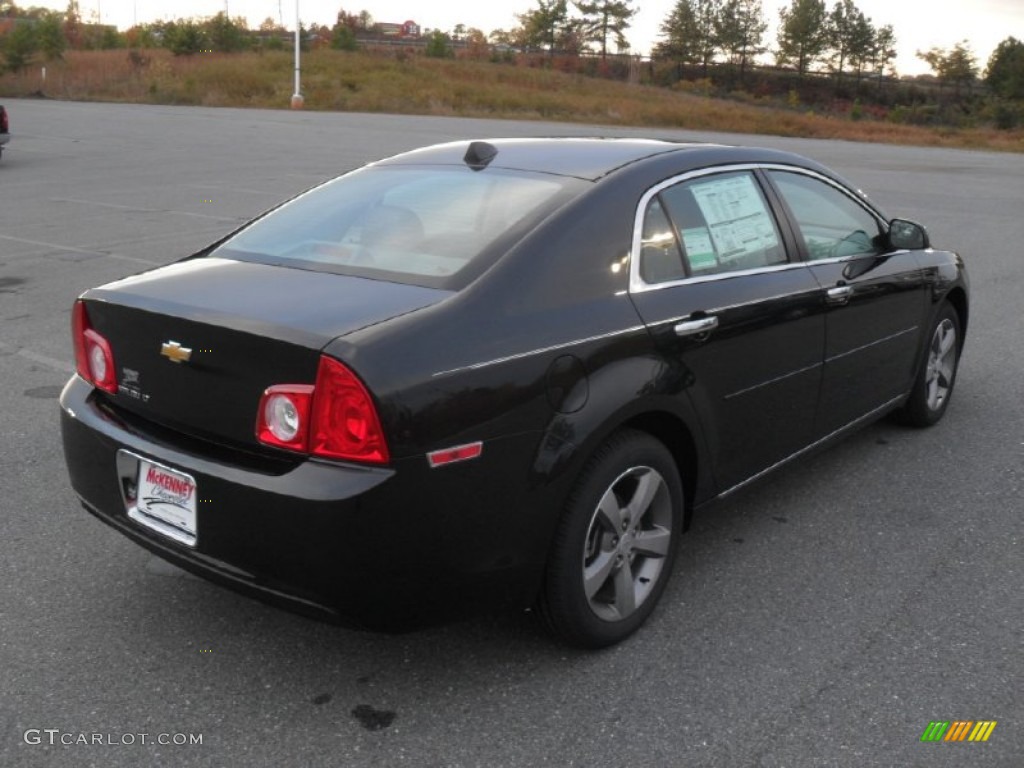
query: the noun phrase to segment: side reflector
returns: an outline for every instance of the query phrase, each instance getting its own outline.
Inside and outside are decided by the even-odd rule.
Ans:
[[[478,458],[482,453],[482,442],[476,442],[455,447],[434,451],[427,454],[427,458],[431,467],[434,468],[453,463]]]

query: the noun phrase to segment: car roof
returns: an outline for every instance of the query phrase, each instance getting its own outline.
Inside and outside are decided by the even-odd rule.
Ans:
[[[739,163],[772,163],[797,166],[817,171],[850,185],[827,168],[803,156],[779,150],[742,146],[643,138],[560,137],[533,137],[458,141],[423,147],[372,163],[376,166],[427,165],[445,165],[468,166],[478,170],[490,168],[544,173],[597,181],[625,167],[641,164],[667,168],[676,173],[709,166]]]
[[[661,154],[699,149],[717,145],[634,138],[591,138],[565,137],[553,138],[490,139],[483,141],[459,141],[425,147],[379,161],[376,165],[436,164],[451,165],[473,164],[466,156],[472,151],[488,154],[496,150],[493,158],[479,166],[548,173],[590,180],[596,180],[624,166]]]

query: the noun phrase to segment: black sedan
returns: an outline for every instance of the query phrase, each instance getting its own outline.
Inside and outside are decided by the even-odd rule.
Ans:
[[[595,648],[622,640],[644,623],[665,587],[690,512],[889,412],[916,427],[936,423],[949,405],[968,320],[968,280],[960,256],[932,248],[922,225],[883,216],[864,196],[816,162],[778,151],[642,140],[529,139],[452,143],[409,152],[343,175],[289,201],[193,257],[85,292],[72,308],[77,370],[61,396],[63,442],[72,485],[88,511],[164,559],[225,585],[308,614],[373,629],[402,630],[493,607],[538,608],[558,637]]]

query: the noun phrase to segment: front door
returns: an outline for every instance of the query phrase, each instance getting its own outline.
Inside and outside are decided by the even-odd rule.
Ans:
[[[925,278],[912,251],[888,252],[882,221],[858,201],[825,180],[799,172],[771,171],[767,173],[792,213],[811,270],[822,289],[826,307],[826,340],[824,376],[815,433],[820,438],[875,412],[907,392],[912,383],[925,320],[927,299]]]

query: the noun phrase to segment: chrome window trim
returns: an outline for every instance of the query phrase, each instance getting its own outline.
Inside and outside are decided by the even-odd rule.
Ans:
[[[883,226],[887,226],[887,222],[866,200],[855,195],[847,187],[819,172],[799,166],[776,163],[741,163],[700,169],[686,172],[662,181],[648,189],[641,198],[636,209],[630,256],[629,293],[634,294],[681,286],[807,267],[811,265],[843,262],[862,257],[863,255],[847,256],[811,261],[790,261],[758,268],[689,277],[658,283],[647,283],[640,275],[640,259],[644,218],[651,199],[665,189],[694,179],[720,174],[737,172],[776,171],[796,173],[814,178],[831,186],[869,213]],[[774,219],[774,213],[770,201],[766,200]]]

